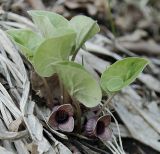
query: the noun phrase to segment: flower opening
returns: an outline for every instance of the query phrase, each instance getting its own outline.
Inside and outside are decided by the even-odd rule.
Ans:
[[[62,105],[54,107],[52,112],[49,118],[48,123],[53,129],[58,130],[64,131],[67,132],[72,132],[74,128],[74,122],[73,113],[73,109],[71,105],[69,104],[65,104],[63,105]]]

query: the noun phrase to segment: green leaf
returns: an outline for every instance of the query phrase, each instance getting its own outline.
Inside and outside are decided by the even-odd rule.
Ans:
[[[129,57],[131,58],[126,58],[122,60],[120,60],[111,65],[106,71],[102,74],[100,82],[103,89],[104,90],[107,92],[109,91],[111,92],[115,92],[121,90],[122,88],[127,86],[133,82],[143,70],[148,63],[148,60],[144,59],[145,58]]]
[[[65,60],[68,60],[72,49],[74,44],[75,44],[75,39],[76,35],[74,31],[72,30],[67,30],[69,31],[65,31],[63,35],[48,39],[43,42],[37,50],[33,60],[35,69],[38,74],[44,77],[48,77],[54,74],[55,73],[54,66],[58,63]]]
[[[88,39],[92,38],[95,34],[99,32],[99,30],[100,30],[98,25],[97,22],[90,18],[86,16],[80,15],[78,16],[73,17],[70,21],[71,26],[73,27],[77,34],[76,43],[76,50],[78,50]]]
[[[58,74],[61,80],[64,85],[65,89],[68,90],[69,94],[80,102],[87,107],[93,107],[99,104],[101,100],[102,95],[101,90],[99,85],[93,77],[79,64],[72,62],[65,62],[58,64],[56,67],[56,71]]]
[[[8,30],[7,32],[11,37],[17,45],[21,50],[23,55],[31,61],[32,61],[33,57],[33,55],[34,55],[37,48],[43,41],[44,40],[41,36],[36,33],[35,33],[29,29],[10,29],[12,30]]]
[[[48,37],[53,37],[55,33],[60,32],[63,26],[64,28],[68,27],[69,24],[68,20],[67,20],[62,16],[55,13],[46,11],[32,10],[33,11],[28,11],[29,15],[31,15],[32,18],[37,27],[45,37],[50,38]]]

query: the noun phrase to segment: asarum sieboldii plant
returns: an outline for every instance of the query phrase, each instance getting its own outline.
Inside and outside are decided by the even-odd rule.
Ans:
[[[69,104],[62,104],[64,105],[56,106],[54,107],[48,121],[48,123],[53,129],[58,130],[64,131],[67,132],[72,132],[74,128],[74,122],[73,113],[73,109],[71,105]]]
[[[111,116],[109,115],[106,115],[102,116],[98,118],[97,116],[89,119],[86,124],[85,129],[87,135],[92,137],[92,136],[94,137],[95,136],[101,139],[102,140],[111,140],[112,133],[109,127],[111,120]]]
[[[107,140],[111,138],[111,132],[109,128],[110,120],[110,116],[108,115],[102,114],[104,109],[111,100],[120,90],[133,82],[143,70],[148,63],[149,62],[145,58],[131,57],[120,60],[111,65],[102,74],[100,80],[100,84],[96,81],[90,73],[86,71],[83,65],[74,62],[79,49],[83,47],[86,41],[93,37],[100,29],[96,21],[86,16],[82,15],[75,16],[70,20],[65,19],[64,17],[58,14],[51,12],[37,10],[33,10],[28,12],[32,19],[35,25],[35,29],[11,29],[6,31],[19,48],[22,53],[30,62],[33,66],[33,68],[44,80],[45,84],[48,84],[45,81],[46,77],[51,77],[57,73],[60,84],[62,102],[61,100],[59,106],[54,106],[52,113],[49,118],[48,122],[51,127],[56,130],[71,132],[73,131],[75,125],[79,126],[80,124],[84,125],[83,121],[85,114],[80,106],[85,106],[87,110],[92,110],[92,108],[98,105],[102,102],[102,90],[108,95],[108,99],[104,102],[103,106],[99,109],[94,118],[88,119],[86,127],[89,136],[95,136],[103,140]],[[74,124],[73,113],[74,109],[74,116],[76,121]],[[66,101],[70,97],[73,101]],[[82,126],[78,127],[81,128],[85,128]]]

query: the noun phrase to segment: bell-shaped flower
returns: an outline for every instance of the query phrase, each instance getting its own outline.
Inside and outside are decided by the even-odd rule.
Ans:
[[[102,116],[98,118],[99,117],[94,117],[89,119],[86,124],[85,131],[86,129],[86,134],[89,136],[93,137],[94,136],[100,138],[102,140],[110,140],[112,136],[112,133],[109,127],[109,125],[111,121],[111,117],[109,115],[105,115],[103,116]]]
[[[49,118],[48,123],[52,128],[56,130],[60,130],[66,132],[72,132],[74,128],[74,120],[73,116],[74,112],[72,106],[69,104],[64,104],[62,105],[56,106],[54,107],[52,112]]]

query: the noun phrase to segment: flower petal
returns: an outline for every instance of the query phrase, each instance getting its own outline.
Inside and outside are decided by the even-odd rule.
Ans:
[[[55,113],[58,109],[59,111],[60,106],[58,106],[60,105],[56,106],[52,109],[52,113]]]
[[[63,110],[69,114],[69,116],[73,116],[73,106],[72,108],[71,104],[62,104],[64,105],[60,105],[58,109],[59,110]]]
[[[97,118],[92,118],[88,120],[85,127],[86,134],[90,136],[94,136],[95,134],[95,130],[97,123]]]
[[[58,124],[55,118],[55,113],[53,111],[49,118],[48,123],[53,129],[57,130],[58,128],[58,126],[57,128]]]
[[[104,123],[105,127],[109,126],[109,125],[111,122],[111,116],[109,115],[103,115],[105,116],[101,116],[98,120],[98,121],[102,121]]]
[[[64,105],[56,106],[54,107],[50,116],[48,120],[48,124],[54,129],[57,130],[58,128],[58,122],[56,120],[56,113],[61,110],[63,110],[63,111],[68,113],[69,116],[73,116],[73,109],[71,105],[69,104],[62,104]]]
[[[111,140],[112,136],[112,131],[107,127],[106,127],[104,132],[101,134],[96,136],[102,140]]]
[[[60,130],[67,132],[72,132],[74,128],[74,118],[71,116],[70,116],[67,122],[62,124],[59,124],[58,127]]]

